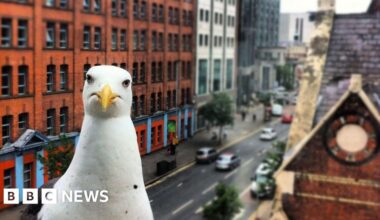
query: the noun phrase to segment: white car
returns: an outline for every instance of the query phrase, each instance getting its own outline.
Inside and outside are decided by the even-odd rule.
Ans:
[[[272,115],[277,116],[281,116],[283,113],[283,107],[279,104],[273,104],[272,107]]]
[[[240,164],[240,159],[237,155],[230,153],[223,153],[218,157],[216,161],[215,168],[218,170],[230,170],[239,166]]]
[[[273,128],[263,128],[261,134],[260,133],[260,138],[261,140],[265,140],[269,141],[275,139],[277,136],[277,134]]]

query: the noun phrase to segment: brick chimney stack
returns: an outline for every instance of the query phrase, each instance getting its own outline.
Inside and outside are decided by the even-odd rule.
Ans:
[[[335,12],[336,0],[318,0],[318,7],[319,11],[323,11],[334,10]]]

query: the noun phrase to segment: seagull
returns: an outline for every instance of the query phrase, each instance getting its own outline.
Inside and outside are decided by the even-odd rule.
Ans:
[[[58,192],[56,204],[43,204],[36,219],[40,220],[109,219],[135,219],[148,220],[153,219],[153,215],[143,179],[141,159],[139,152],[135,128],[130,116],[132,101],[132,78],[128,71],[114,66],[103,65],[92,67],[87,73],[83,91],[84,117],[80,136],[72,162],[63,176],[57,180],[53,187]],[[95,191],[107,190],[108,202],[74,202],[62,201],[62,192],[69,192],[74,190]]]

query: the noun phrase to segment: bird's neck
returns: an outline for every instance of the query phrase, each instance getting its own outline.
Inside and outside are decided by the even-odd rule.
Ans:
[[[73,160],[73,167],[70,166],[68,171],[75,172],[75,175],[95,175],[104,178],[110,178],[121,182],[132,181],[143,183],[141,159],[139,152],[138,147],[135,129],[132,121],[130,117],[108,118],[96,118],[86,115],[83,122],[81,134],[79,140]]]

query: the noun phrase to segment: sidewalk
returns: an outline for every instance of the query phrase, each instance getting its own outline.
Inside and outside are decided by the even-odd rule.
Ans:
[[[263,114],[264,109],[263,106],[257,106],[248,110],[248,114],[246,116],[245,121],[242,121],[241,114],[235,114],[235,118],[234,125],[225,127],[224,131],[225,130],[227,134],[227,140],[224,140],[223,144],[220,146],[217,145],[217,141],[211,141],[212,132],[214,131],[219,135],[218,128],[214,128],[209,131],[203,130],[197,133],[191,138],[184,142],[180,143],[177,147],[176,151],[177,155],[176,156],[177,170],[180,168],[192,163],[195,159],[195,154],[198,148],[205,146],[211,146],[218,147],[219,149],[231,143],[238,138],[243,136],[247,134],[260,127],[263,123]],[[148,155],[142,157],[142,162],[144,178],[146,185],[148,185],[154,182],[164,176],[168,175],[168,173],[161,176],[160,177],[156,176],[156,163],[160,161],[165,160],[172,161],[176,157],[167,155],[167,147],[158,151]],[[254,111],[257,117],[255,122],[253,122],[252,117]]]

